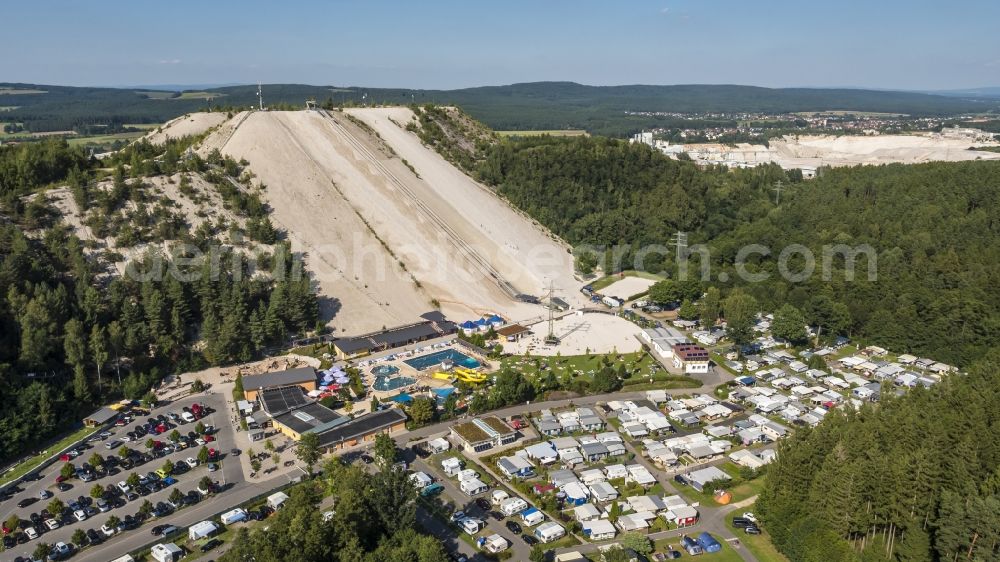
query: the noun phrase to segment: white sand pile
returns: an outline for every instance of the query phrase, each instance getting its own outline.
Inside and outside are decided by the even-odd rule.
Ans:
[[[377,113],[359,112],[358,118],[371,120],[385,140],[422,175],[419,180],[400,159],[379,148],[378,141],[342,115],[311,111],[253,113],[234,117],[235,128],[226,123],[207,139],[202,151],[217,147],[236,159],[247,158],[251,169],[267,187],[265,193],[275,224],[288,232],[294,250],[305,253],[308,268],[315,276],[324,301],[324,312],[339,333],[356,333],[414,321],[437,301],[445,315],[459,321],[493,311],[515,319],[540,315],[539,307],[516,302],[504,292],[494,274],[509,282],[519,292],[539,294],[546,273],[565,271],[557,281],[572,279],[568,253],[491,194],[484,191],[400,128],[400,135],[381,130]],[[545,245],[555,256],[556,265],[536,265],[526,259],[530,244]],[[477,191],[471,198],[462,193],[467,189]],[[566,283],[567,294],[577,291]]]
[[[775,161],[784,166],[804,165],[808,166],[904,163],[917,163],[935,161],[957,161],[1000,158],[1000,154],[983,151],[968,150],[973,143],[968,140],[928,135],[828,136],[830,135],[790,137],[771,141],[770,146]]]
[[[638,277],[630,276],[626,276],[597,292],[606,295],[615,296],[623,299],[627,299],[631,296],[647,291],[655,282],[655,281]]]
[[[166,123],[143,138],[154,144],[161,144],[169,138],[180,138],[185,136],[201,134],[227,120],[227,114],[216,112],[200,112],[181,116]]]

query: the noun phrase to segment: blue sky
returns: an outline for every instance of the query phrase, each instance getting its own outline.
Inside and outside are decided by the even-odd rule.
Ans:
[[[567,80],[596,85],[625,84],[729,83],[768,86],[842,86],[905,89],[952,89],[1000,85],[1000,3],[996,0],[844,0],[835,2],[807,0],[505,1],[330,1],[232,2],[175,0],[152,2],[142,0],[60,1],[7,2],[2,9],[4,36],[0,59],[0,81],[79,85],[198,84],[289,82],[380,87],[449,88],[546,80]]]

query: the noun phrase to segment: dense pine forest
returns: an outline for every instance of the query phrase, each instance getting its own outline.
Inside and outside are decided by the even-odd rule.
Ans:
[[[691,162],[671,160],[645,146],[598,138],[534,138],[500,140],[478,154],[474,174],[573,245],[624,246],[621,263],[604,262],[611,269],[630,268],[635,254],[649,244],[670,245],[677,232],[686,232],[688,245],[706,244],[711,251],[711,283],[726,293],[739,285],[757,300],[762,310],[772,311],[787,302],[804,313],[810,323],[823,326],[827,336],[844,335],[900,352],[910,352],[966,366],[994,346],[1000,333],[1000,202],[1000,162],[975,162],[824,169],[820,178],[804,181],[798,173],[770,166],[747,170],[699,169]],[[868,260],[863,254],[856,263],[854,281],[846,281],[843,258],[833,258],[828,281],[822,276],[822,246],[839,244],[857,247],[867,244],[877,251],[877,279],[868,281]],[[777,255],[790,244],[801,244],[813,251],[818,265],[814,275],[801,282],[784,281],[777,271]],[[749,244],[762,244],[772,251],[768,257],[755,256],[746,268],[754,273],[769,273],[769,280],[753,283],[742,282],[732,266],[738,249]],[[644,262],[646,270],[677,274],[673,252],[651,254]],[[689,272],[699,274],[699,256],[689,261]],[[723,271],[731,281],[717,281]],[[781,182],[780,200],[774,189]]]
[[[815,429],[801,429],[779,447],[778,461],[771,468],[757,507],[774,542],[791,560],[825,562],[861,560],[910,562],[1000,559],[1000,388],[997,384],[997,367],[1000,355],[992,353],[965,376],[952,376],[930,389],[918,388],[899,399],[884,395],[879,405],[867,405],[857,413],[836,409]]]
[[[144,175],[164,174],[163,165],[207,169],[213,165],[195,158],[179,164],[173,157],[159,158],[163,153],[179,154],[179,148],[136,145],[109,162],[97,163],[60,141],[0,147],[0,292],[0,386],[11,399],[0,402],[0,460],[20,454],[69,426],[98,405],[116,397],[140,398],[166,374],[249,359],[264,347],[285,341],[289,333],[314,329],[319,309],[308,277],[292,275],[302,269],[284,243],[276,246],[267,264],[256,263],[230,249],[221,254],[214,272],[208,260],[184,266],[171,256],[147,255],[133,262],[128,275],[109,274],[108,256],[88,251],[88,246],[58,222],[43,194],[27,196],[42,187],[66,182],[72,185],[76,199],[95,208],[98,214],[115,211],[131,199],[142,200]],[[212,232],[181,232],[179,240],[204,249],[212,240]],[[97,179],[110,174],[116,186],[107,191],[96,190]],[[171,267],[195,280],[187,283],[168,273]],[[122,179],[123,162],[130,162],[133,179]],[[271,276],[251,275],[262,264]],[[236,164],[220,162],[222,168]]]

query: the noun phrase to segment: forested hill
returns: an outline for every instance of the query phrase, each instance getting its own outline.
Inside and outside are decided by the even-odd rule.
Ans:
[[[901,398],[889,399],[884,393],[880,404],[867,406],[857,413],[834,409],[816,429],[798,429],[789,440],[781,442],[777,462],[769,467],[765,486],[756,507],[777,547],[791,560],[823,562],[876,561],[913,562],[1000,559],[1000,387],[997,383],[1000,355],[992,354],[966,376],[952,376],[930,389],[917,388]]]
[[[272,84],[263,86],[265,104],[272,107],[285,106],[302,107],[306,99],[346,104],[375,103],[389,104],[430,103],[456,105],[495,129],[538,130],[576,128],[604,134],[619,135],[651,125],[650,117],[624,115],[626,111],[689,113],[720,112],[764,112],[773,113],[834,110],[901,113],[917,116],[943,116],[1000,110],[1000,99],[933,95],[921,93],[850,89],[768,88],[734,85],[666,85],[588,86],[570,82],[539,82],[450,90],[316,86],[296,84]],[[28,131],[87,130],[94,132],[103,127],[134,123],[159,123],[188,112],[214,107],[244,107],[257,104],[257,86],[234,86],[187,92],[173,92],[110,88],[84,88],[44,85],[0,83],[0,121],[24,123]]]
[[[218,155],[179,157],[193,140],[185,137],[159,147],[140,142],[99,163],[60,139],[0,147],[0,385],[5,399],[0,402],[0,463],[38,447],[98,407],[121,398],[142,399],[165,375],[252,359],[261,349],[285,342],[289,334],[315,329],[319,309],[308,276],[292,275],[298,269],[287,246],[277,242],[258,190],[233,178],[245,178],[241,164]],[[135,252],[132,263],[143,276],[119,275],[112,264],[124,262],[123,253],[141,246],[161,248],[166,243],[183,243],[208,255],[213,248],[221,252],[215,267],[206,259],[171,263],[172,257]],[[229,214],[215,213],[195,229],[188,216],[178,213],[179,200],[168,197],[153,184],[177,184],[176,191],[189,195],[189,201],[210,201],[208,190],[218,191]],[[60,218],[51,187],[67,184],[75,206],[86,211],[80,219],[99,239],[83,241]],[[252,262],[250,248],[265,250]],[[248,273],[268,269],[273,276]]]
[[[692,163],[671,160],[647,147],[601,138],[526,138],[497,141],[478,155],[473,173],[572,244],[625,245],[624,267],[648,244],[669,244],[678,230],[687,233],[689,244],[707,244],[711,250],[712,283],[725,292],[740,286],[757,300],[761,310],[772,311],[786,302],[801,310],[810,324],[823,326],[825,335],[845,335],[900,352],[909,352],[964,366],[984,354],[1000,336],[1000,162],[939,163],[826,169],[820,178],[803,182],[799,175],[771,166],[749,170],[699,169]],[[868,261],[861,255],[853,282],[846,279],[843,259],[832,260],[829,279],[822,277],[823,245],[869,246],[877,251],[876,278],[868,281]],[[778,274],[776,258],[789,244],[801,244],[813,251],[818,268],[806,281],[788,282]],[[771,275],[766,282],[742,283],[732,264],[738,250],[749,244],[764,244],[772,254],[749,261],[749,271]],[[644,265],[648,270],[674,272],[676,264],[669,254],[652,253]],[[774,184],[783,181],[780,205],[775,202]],[[691,258],[691,272],[698,272],[698,257]],[[731,281],[717,281],[723,271]],[[793,261],[792,272],[802,268]]]

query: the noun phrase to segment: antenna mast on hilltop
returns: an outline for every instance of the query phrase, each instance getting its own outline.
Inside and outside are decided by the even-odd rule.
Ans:
[[[257,95],[258,93],[259,106],[259,110],[263,111],[262,92],[262,87],[260,82],[258,82],[258,90]]]

